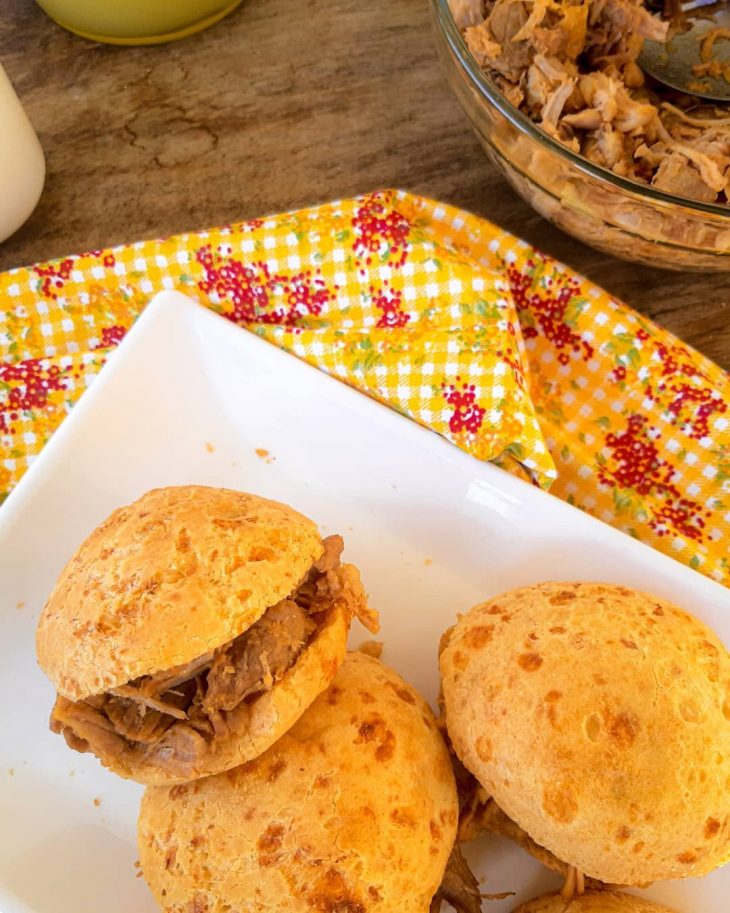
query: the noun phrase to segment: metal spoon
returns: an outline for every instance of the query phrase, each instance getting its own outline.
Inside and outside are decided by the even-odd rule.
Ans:
[[[730,40],[718,38],[713,48],[712,59],[727,67],[728,78],[699,74],[695,68],[703,63],[701,56],[701,42],[709,32],[719,28],[730,30],[730,7],[715,0],[691,0],[680,7],[682,13],[687,14],[688,28],[672,37],[665,43],[646,40],[638,60],[639,64],[644,71],[658,81],[670,87],[691,95],[718,102],[730,102]],[[702,12],[700,16],[691,15],[701,8]]]

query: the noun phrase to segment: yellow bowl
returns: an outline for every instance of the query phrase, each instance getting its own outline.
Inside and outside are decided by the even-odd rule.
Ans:
[[[93,0],[36,0],[51,18],[63,27],[85,38],[95,41],[123,45],[139,45],[169,42],[182,38],[208,27],[223,18],[240,4],[241,0]]]

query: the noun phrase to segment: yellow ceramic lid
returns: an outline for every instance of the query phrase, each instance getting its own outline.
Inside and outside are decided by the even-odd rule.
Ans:
[[[84,38],[95,41],[120,45],[139,45],[163,43],[180,39],[202,30],[217,22],[237,7],[242,0],[127,0],[123,3],[113,0],[97,0],[92,5],[83,0],[36,0],[39,4],[59,25]]]

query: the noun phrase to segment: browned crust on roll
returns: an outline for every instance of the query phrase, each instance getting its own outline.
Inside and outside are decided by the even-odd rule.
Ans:
[[[620,586],[588,583],[546,583],[503,594],[469,611],[445,636],[440,662],[447,727],[456,754],[503,811],[534,843],[584,874],[606,883],[639,885],[661,879],[703,875],[730,859],[730,655],[713,631],[686,612],[664,600]]]
[[[97,694],[156,671],[183,665],[233,639],[252,625],[270,607],[291,593],[322,554],[323,546],[316,524],[286,505],[241,492],[200,486],[182,486],[152,490],[130,505],[117,510],[89,536],[63,570],[38,622],[36,645],[40,665],[63,696],[73,701]]]
[[[676,913],[667,907],[644,898],[615,891],[603,891],[598,893],[590,892],[567,899],[560,893],[547,894],[526,902],[515,909],[513,913]]]
[[[255,761],[224,774],[177,787],[148,787],[142,801],[138,828],[140,858],[144,874],[163,912],[203,908],[208,913],[230,910],[325,911],[351,913],[426,913],[442,878],[456,833],[458,804],[452,769],[432,714],[422,697],[396,674],[371,656],[349,653],[330,688],[317,699],[290,730]]]

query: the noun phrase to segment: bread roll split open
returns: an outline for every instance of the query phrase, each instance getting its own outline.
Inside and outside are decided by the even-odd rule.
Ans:
[[[314,523],[286,505],[241,492],[197,486],[157,489],[115,512],[88,537],[65,567],[42,613],[37,630],[38,661],[58,691],[50,725],[76,750],[94,752],[113,773],[145,783],[180,783],[234,767],[259,755],[293,724],[332,680],[343,658],[351,620],[356,614],[370,630],[377,630],[377,615],[369,609],[357,568],[339,562],[343,544],[339,535],[322,539]]]

